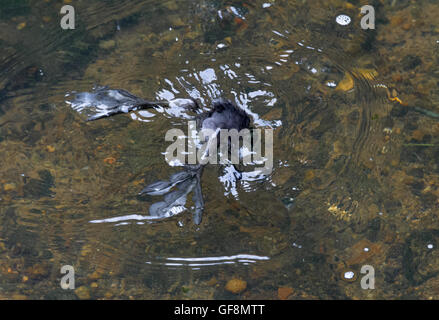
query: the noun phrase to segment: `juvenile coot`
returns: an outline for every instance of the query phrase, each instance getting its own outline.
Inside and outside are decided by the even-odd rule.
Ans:
[[[124,90],[102,87],[92,92],[84,92],[76,94],[75,99],[69,103],[77,112],[85,113],[88,117],[87,121],[91,121],[118,114],[160,106],[166,108],[178,109],[177,113],[188,111],[195,113],[194,119],[197,121],[197,130],[211,130],[215,132],[219,129],[235,129],[239,131],[250,127],[250,117],[245,111],[226,99],[222,98],[213,101],[211,109],[203,113],[196,100],[192,99],[177,99],[169,101],[151,101],[140,98]],[[185,210],[187,195],[193,191],[193,200],[195,207],[193,214],[193,222],[197,225],[201,223],[204,206],[201,184],[201,178],[204,165],[198,164],[196,165],[185,165],[183,171],[171,175],[169,180],[154,182],[143,189],[139,194],[147,194],[153,196],[164,195],[163,201],[152,204],[149,209],[150,215],[159,218],[165,218],[179,213]]]

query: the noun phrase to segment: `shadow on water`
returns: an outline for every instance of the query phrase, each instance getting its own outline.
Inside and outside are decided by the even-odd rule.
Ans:
[[[436,245],[437,232],[431,230],[438,204],[437,128],[437,95],[429,91],[433,82],[426,80],[417,93],[409,81],[417,73],[432,77],[420,57],[399,56],[386,38],[389,26],[401,23],[399,15],[435,10],[427,5],[410,9],[407,5],[372,1],[377,8],[377,30],[361,30],[359,10],[355,2],[317,1],[313,6],[305,1],[181,1],[94,1],[76,4],[77,29],[67,31],[59,28],[61,2],[28,1],[8,2],[0,15],[0,239],[0,298],[126,298],[259,299],[284,298],[278,288],[291,288],[289,298],[382,298],[410,296],[414,287],[424,285],[436,277],[435,254],[426,245]],[[218,97],[226,97],[248,112],[256,128],[274,128],[273,172],[262,179],[248,178],[231,185],[222,166],[207,166],[202,180],[205,208],[202,225],[194,226],[187,211],[160,221],[145,220],[154,198],[136,195],[145,185],[168,178],[175,170],[164,161],[165,135],[169,128],[187,129],[187,121],[159,107],[88,123],[66,103],[68,93],[88,91],[99,85],[124,89],[153,101],[192,97],[205,107]],[[358,272],[363,264],[372,264],[385,278],[376,281],[380,288],[369,294],[341,276],[346,269]],[[59,286],[60,267],[67,264],[75,267],[77,290],[64,292]],[[231,278],[246,280],[246,290],[235,294],[224,288]],[[353,18],[349,26],[338,25],[335,18],[342,13]],[[416,30],[429,26],[428,14],[424,25],[405,27],[415,40]]]

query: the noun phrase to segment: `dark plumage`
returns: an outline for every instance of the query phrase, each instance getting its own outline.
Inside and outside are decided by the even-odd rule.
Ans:
[[[221,98],[213,101],[213,109],[205,114],[201,115],[201,129],[207,129],[216,130],[217,128],[224,129],[235,129],[239,131],[245,128],[248,128],[250,124],[250,119],[247,113],[243,110],[235,105],[227,99]]]

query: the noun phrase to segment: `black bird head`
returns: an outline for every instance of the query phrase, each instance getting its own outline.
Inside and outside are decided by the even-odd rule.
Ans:
[[[246,128],[249,128],[250,123],[250,119],[247,113],[242,109],[238,107],[230,101],[221,97],[220,99],[214,100],[212,105],[213,109],[207,113],[203,115],[201,123],[201,129],[208,129],[212,130],[221,129],[235,129],[239,131]]]

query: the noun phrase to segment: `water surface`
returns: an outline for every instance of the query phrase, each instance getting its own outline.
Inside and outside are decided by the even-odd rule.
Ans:
[[[76,29],[63,31],[59,24],[62,1],[2,1],[0,25],[0,297],[42,299],[353,299],[438,298],[439,176],[439,108],[438,75],[439,7],[435,1],[370,1],[376,11],[376,30],[363,30],[360,26],[360,1],[326,1],[78,1],[73,4],[76,11]],[[156,223],[143,219],[155,198],[136,196],[144,186],[177,171],[165,162],[165,132],[171,128],[187,129],[187,121],[168,114],[160,108],[88,122],[66,103],[68,92],[90,91],[98,85],[121,88],[148,99],[196,98],[206,107],[217,97],[227,97],[249,112],[256,128],[274,128],[274,166],[272,174],[260,180],[239,182],[234,188],[220,180],[225,173],[221,166],[206,167],[202,182],[206,205],[202,225],[194,226],[188,211]],[[60,289],[61,266],[73,265],[76,273],[76,291]],[[360,285],[362,265],[375,267],[375,290],[363,290]],[[226,283],[234,277],[246,281],[246,290],[236,294],[225,290]],[[353,19],[346,27],[335,22],[340,13]],[[342,276],[348,271],[356,273],[353,281]]]

